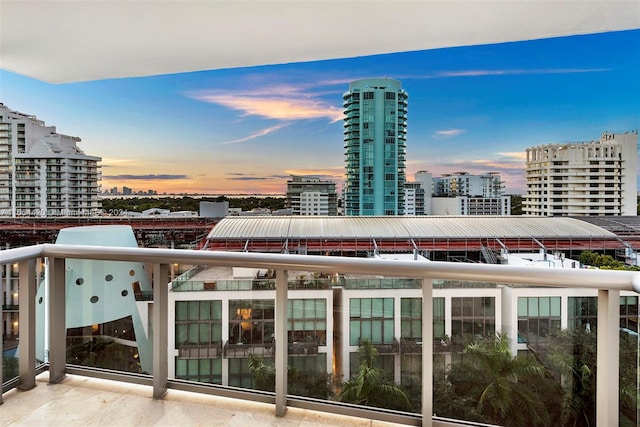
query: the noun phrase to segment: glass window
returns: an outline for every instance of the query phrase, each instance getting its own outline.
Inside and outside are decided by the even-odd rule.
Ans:
[[[175,329],[175,345],[178,350],[184,346],[210,346],[220,344],[222,339],[222,301],[204,300],[202,301],[177,301],[175,304],[175,314],[176,318]]]
[[[238,344],[236,343],[259,345],[272,342],[274,337],[274,300],[231,300],[229,303],[229,342],[233,344]]]
[[[552,329],[560,329],[560,297],[520,297],[518,300],[518,343],[530,343],[542,342]]]
[[[568,328],[583,328],[590,330],[596,327],[597,323],[597,297],[568,297]]]
[[[467,338],[477,339],[492,338],[495,334],[495,297],[462,297],[460,298],[452,298],[452,339],[462,341]]]
[[[360,345],[361,340],[367,339],[374,344],[393,343],[394,337],[393,319],[394,315],[393,298],[354,298],[350,300],[350,345]]]
[[[326,345],[326,312],[327,308],[325,299],[294,299],[288,301],[288,336],[289,342],[314,342],[320,345]]]

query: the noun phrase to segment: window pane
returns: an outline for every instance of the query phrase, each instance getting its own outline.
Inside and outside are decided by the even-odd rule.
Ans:
[[[200,320],[207,320],[211,319],[211,301],[205,301],[207,300],[203,301],[200,301]]]
[[[199,301],[189,301],[188,304],[188,319],[191,320],[198,320],[199,318]]]
[[[412,316],[411,315],[411,299],[407,298],[402,298],[401,301],[401,316],[406,317]]]
[[[303,300],[304,302],[304,317],[308,319],[312,319],[316,317],[316,300],[314,299],[309,299],[307,300]]]
[[[350,317],[361,317],[360,304],[360,299],[359,299],[354,298],[350,299]]]
[[[366,298],[368,299],[361,299],[361,318],[365,319],[366,318],[371,318],[371,299]]]
[[[176,306],[175,304],[176,310],[176,320],[186,320],[187,318],[187,302],[185,301],[176,301]]]
[[[528,299],[528,315],[531,317],[535,317],[539,316],[538,307],[538,298],[536,297],[531,297],[529,298]]]
[[[361,339],[366,339],[371,340],[371,332],[372,334],[371,327],[371,321],[362,321],[361,324]]]
[[[560,309],[561,298],[559,297],[551,297],[550,300],[551,316],[555,317],[559,317],[561,314],[561,307]]]
[[[304,318],[305,313],[304,312],[304,300],[293,300],[292,303],[292,315],[293,319],[300,319]]]
[[[213,301],[212,304],[212,319],[217,320],[222,320],[222,301]]]
[[[188,342],[192,344],[196,344],[198,342],[199,332],[199,328],[197,323],[193,324],[189,324],[188,327]]]
[[[518,300],[518,316],[527,316],[528,313],[527,308],[527,298],[523,297],[519,297]]]
[[[372,321],[371,322],[371,341],[374,343],[381,343],[383,342],[383,338],[382,321],[380,320],[374,320]]]
[[[384,317],[383,316],[384,312],[383,311],[383,302],[382,298],[375,298],[373,299],[372,300],[372,313],[371,317],[376,318]]]
[[[208,344],[210,341],[210,334],[209,325],[210,324],[206,323],[204,324],[200,324],[199,327],[199,338],[198,342],[201,344]]]
[[[385,298],[384,301],[384,317],[389,318],[393,318],[394,312],[394,299],[392,298]]]
[[[543,317],[548,317],[550,314],[550,301],[549,297],[541,297],[539,301],[540,303],[540,316]]]
[[[394,324],[393,320],[384,320],[384,333],[383,331],[385,343],[392,343],[395,335],[394,334]]]
[[[176,347],[186,342],[187,338],[187,325],[183,324],[176,324]]]
[[[351,321],[350,324],[350,345],[355,346],[353,345],[358,345],[360,340],[360,322],[358,321]]]

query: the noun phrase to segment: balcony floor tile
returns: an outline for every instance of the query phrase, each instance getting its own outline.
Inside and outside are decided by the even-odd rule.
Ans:
[[[166,426],[280,426],[303,427],[337,426],[362,427],[389,427],[395,424],[289,407],[285,417],[275,417],[273,405],[175,390],[169,390],[162,400],[152,399],[152,387],[113,381],[104,380],[68,374],[59,384],[48,384],[48,371],[37,376],[36,388],[27,391],[11,390],[3,395],[4,402],[0,407],[0,426],[108,426],[115,425],[119,427]]]

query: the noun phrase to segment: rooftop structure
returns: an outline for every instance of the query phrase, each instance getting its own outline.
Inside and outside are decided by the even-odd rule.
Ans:
[[[402,217],[311,217],[225,218],[212,229],[207,238],[208,248],[216,250],[316,254],[342,254],[349,255],[369,253],[410,252],[429,253],[431,259],[446,260],[453,256],[469,256],[473,251],[477,256],[484,247],[499,253],[504,246],[513,251],[538,250],[541,243],[550,250],[624,250],[629,246],[640,249],[640,241],[635,237],[629,237],[623,242],[616,234],[589,223],[571,218],[498,217],[415,217],[406,216]]]

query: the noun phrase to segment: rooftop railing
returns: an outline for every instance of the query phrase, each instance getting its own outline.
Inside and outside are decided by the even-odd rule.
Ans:
[[[137,248],[45,244],[0,251],[0,265],[18,263],[20,290],[19,336],[20,334],[18,387],[27,391],[35,386],[35,377],[41,368],[36,365],[36,279],[40,266],[35,260],[48,258],[48,293],[47,305],[49,330],[46,337],[49,343],[48,366],[50,382],[57,383],[69,372],[79,372],[77,367],[67,365],[65,350],[66,341],[65,312],[66,260],[71,259],[141,262],[152,264],[153,290],[153,309],[151,314],[153,363],[150,375],[111,374],[96,370],[83,374],[153,385],[153,398],[160,399],[169,388],[211,393],[274,403],[276,416],[284,416],[288,406],[292,406],[381,420],[424,426],[469,425],[465,423],[434,418],[432,385],[434,344],[433,327],[433,280],[449,280],[596,289],[598,294],[597,335],[596,421],[598,427],[619,425],[619,331],[620,291],[640,292],[640,274],[635,272],[576,269],[547,269],[499,265],[369,259],[340,257]],[[287,358],[290,348],[287,338],[287,310],[288,274],[289,270],[316,272],[334,271],[344,273],[410,277],[420,280],[422,289],[422,367],[421,378],[423,383],[421,414],[412,414],[291,397],[287,392]],[[275,271],[275,335],[273,353],[277,372],[274,397],[192,384],[168,378],[168,327],[167,323],[169,270],[172,263],[199,265],[270,269]]]

